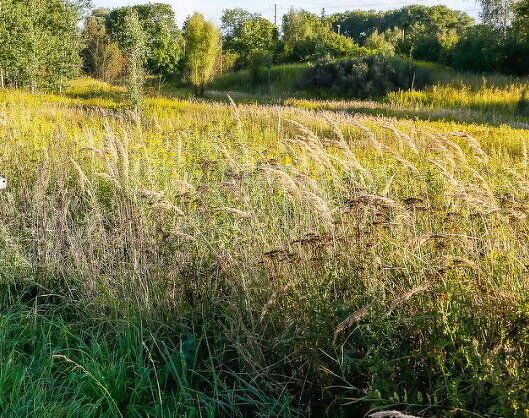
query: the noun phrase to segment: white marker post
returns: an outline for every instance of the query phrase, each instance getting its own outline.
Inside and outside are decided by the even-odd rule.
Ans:
[[[7,187],[7,181],[5,177],[0,176],[0,190],[8,188]]]

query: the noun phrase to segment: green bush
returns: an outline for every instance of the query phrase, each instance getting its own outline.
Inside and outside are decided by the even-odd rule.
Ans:
[[[502,53],[502,34],[497,30],[489,26],[483,25],[478,25],[467,30],[456,46],[452,58],[452,62],[455,68],[473,71],[497,71],[501,69]]]
[[[517,104],[516,111],[517,114],[525,116],[529,116],[529,99],[527,96],[527,91],[524,91],[520,99]]]
[[[422,89],[431,82],[431,75],[429,71],[403,59],[378,56],[369,56],[350,60],[331,62],[320,62],[308,69],[298,87],[303,90],[318,92],[322,95],[329,95],[362,99],[383,97],[389,92],[412,89]]]

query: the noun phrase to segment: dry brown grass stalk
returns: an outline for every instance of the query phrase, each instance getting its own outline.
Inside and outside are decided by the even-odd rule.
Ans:
[[[365,307],[359,309],[351,314],[343,321],[337,326],[334,333],[335,337],[339,334],[350,328],[353,325],[365,317],[369,314],[369,309]]]

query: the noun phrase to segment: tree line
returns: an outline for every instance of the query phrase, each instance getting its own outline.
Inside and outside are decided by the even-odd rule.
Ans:
[[[224,10],[220,29],[197,12],[188,18],[181,29],[177,26],[174,12],[169,4],[155,3],[109,9],[89,9],[87,0],[3,0],[0,4],[0,85],[29,88],[34,91],[59,88],[82,71],[107,82],[126,81],[132,103],[139,106],[141,85],[145,73],[184,80],[193,86],[197,94],[201,94],[215,73],[248,68],[255,77],[263,77],[263,69],[283,63],[329,61],[373,55],[400,55],[415,59],[443,63],[460,69],[478,71],[499,71],[520,74],[529,74],[529,0],[483,0],[482,23],[478,24],[467,14],[441,6],[414,5],[386,12],[352,11],[327,16],[293,9],[284,15],[280,27],[259,15],[240,8]]]
[[[221,47],[220,30],[198,13],[189,17],[181,30],[177,25],[174,12],[169,4],[156,3],[111,9],[88,10],[86,0],[3,0],[0,4],[0,87],[8,86],[29,88],[33,91],[42,90],[60,90],[68,81],[83,72],[107,82],[125,81],[131,101],[136,108],[141,102],[141,87],[146,74],[174,77],[180,74],[200,92],[215,73]]]

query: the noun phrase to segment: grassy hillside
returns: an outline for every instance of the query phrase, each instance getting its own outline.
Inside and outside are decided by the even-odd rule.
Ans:
[[[396,409],[422,416],[529,416],[529,301],[528,297],[529,131],[503,126],[384,117],[276,106],[238,105],[149,98],[142,119],[124,109],[121,90],[85,80],[74,85],[65,97],[0,90],[0,158],[9,188],[0,191],[0,322],[0,416],[359,416],[373,410]]]

